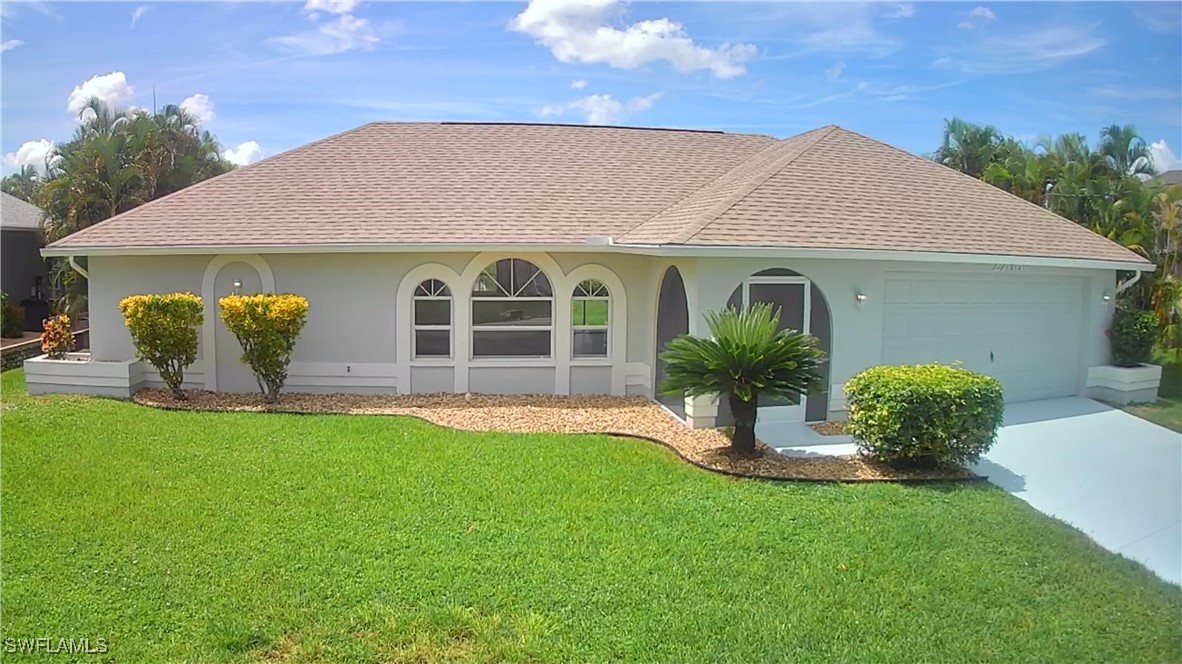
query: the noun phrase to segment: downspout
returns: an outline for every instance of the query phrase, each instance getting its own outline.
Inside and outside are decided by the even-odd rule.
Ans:
[[[1141,271],[1135,271],[1132,277],[1118,284],[1115,293],[1118,295],[1138,282],[1141,277],[1142,273]]]
[[[74,255],[70,255],[67,260],[70,267],[84,278],[89,279],[89,275],[87,270],[82,267],[78,264]]]

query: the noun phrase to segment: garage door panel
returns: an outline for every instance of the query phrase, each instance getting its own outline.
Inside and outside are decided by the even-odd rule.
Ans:
[[[931,362],[958,363],[968,369],[992,375],[1004,384],[1007,402],[1072,395],[1079,390],[1079,366],[1083,334],[1083,281],[1077,278],[981,277],[894,277],[887,279],[889,298],[884,305],[883,332],[883,363],[895,364]]]

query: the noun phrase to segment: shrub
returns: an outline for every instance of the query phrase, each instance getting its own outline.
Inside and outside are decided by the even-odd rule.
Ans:
[[[175,398],[186,399],[182,389],[184,369],[196,361],[198,345],[198,328],[203,322],[203,303],[199,296],[187,292],[182,293],[137,295],[130,296],[120,301],[119,305],[140,359],[149,363],[156,369]]]
[[[755,453],[755,423],[760,396],[793,397],[814,389],[821,382],[820,361],[825,353],[815,347],[816,338],[795,331],[779,329],[779,313],[763,302],[740,311],[730,308],[705,314],[711,337],[706,339],[683,335],[670,342],[661,357],[666,369],[666,377],[660,388],[661,392],[692,396],[719,395],[728,399],[734,418],[734,428],[731,437],[731,450],[740,454]]]
[[[229,330],[235,335],[243,349],[242,362],[251,367],[261,390],[269,403],[276,403],[287,376],[287,370],[296,339],[305,323],[308,310],[307,298],[292,294],[271,294],[230,295],[220,299],[221,317]]]
[[[993,445],[1003,416],[1003,393],[1001,384],[993,378],[957,367],[934,364],[872,367],[853,377],[845,385],[849,416],[847,431],[855,437],[861,452],[889,464],[907,466],[930,467],[974,462]]]
[[[1155,341],[1159,332],[1159,319],[1153,312],[1141,310],[1131,303],[1123,300],[1118,304],[1114,313],[1110,333],[1112,363],[1121,367],[1136,367],[1150,359]]]
[[[7,338],[19,338],[23,335],[24,329],[24,312],[23,308],[10,302],[7,292],[0,291],[0,336]]]
[[[41,337],[41,350],[51,359],[63,359],[68,352],[73,351],[75,341],[69,316],[60,314],[46,319],[43,323],[43,331]]]

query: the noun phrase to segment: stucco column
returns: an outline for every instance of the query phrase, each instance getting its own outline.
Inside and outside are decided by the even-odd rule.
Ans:
[[[694,429],[706,428],[712,428],[716,426],[718,411],[718,402],[716,396],[704,396],[700,397],[687,397],[685,401],[686,421]]]

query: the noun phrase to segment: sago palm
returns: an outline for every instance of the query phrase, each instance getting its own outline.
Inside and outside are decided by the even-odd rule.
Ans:
[[[675,338],[660,357],[665,364],[666,377],[660,387],[661,392],[692,397],[715,395],[728,400],[734,419],[731,451],[740,454],[753,454],[755,450],[755,423],[760,397],[796,397],[817,387],[822,382],[820,364],[824,353],[816,347],[816,338],[796,331],[779,329],[779,311],[762,302],[742,310],[730,308],[705,314],[711,338],[701,338],[685,335]]]

